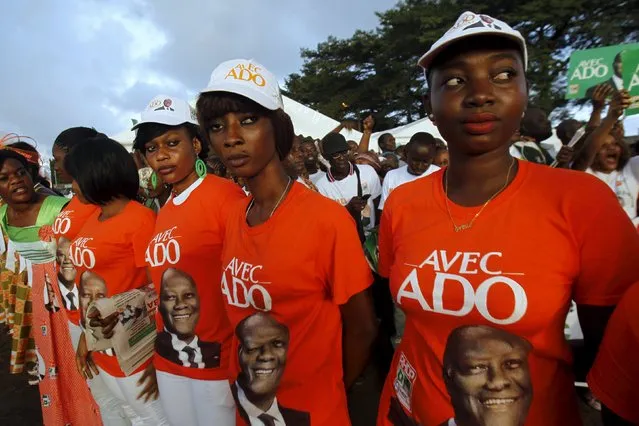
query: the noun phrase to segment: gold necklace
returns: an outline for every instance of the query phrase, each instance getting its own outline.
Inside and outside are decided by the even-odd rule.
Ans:
[[[286,186],[279,199],[273,208],[269,216],[270,219],[288,192],[292,183],[292,179],[288,176],[288,181]],[[250,211],[254,204],[254,197],[250,202],[245,214],[245,218],[247,219]]]
[[[489,203],[506,188],[509,182],[510,174],[515,163],[515,158],[513,158],[507,174],[506,180],[502,188],[500,189],[485,202],[481,208],[469,222],[465,224],[457,225],[454,221],[449,207],[448,192],[448,170],[446,171],[445,176],[445,202],[448,214],[451,222],[453,226],[455,232],[458,232],[470,229],[473,225],[475,221],[480,215]]]

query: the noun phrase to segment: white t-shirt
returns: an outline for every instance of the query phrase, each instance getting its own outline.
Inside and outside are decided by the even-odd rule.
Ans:
[[[360,172],[360,176],[363,195],[370,194],[367,205],[362,212],[362,222],[364,226],[364,230],[368,230],[372,229],[375,222],[375,213],[374,200],[381,195],[382,191],[379,177],[373,168],[367,165],[357,165]],[[338,202],[344,206],[353,198],[357,196],[357,177],[354,172],[342,180],[329,181],[328,175],[322,177],[316,184],[319,192],[323,195]]]
[[[635,225],[639,225],[639,219],[637,215],[637,199],[639,195],[639,156],[635,156],[630,159],[624,168],[620,171],[614,171],[608,174],[594,171],[589,167],[586,172],[595,176],[606,183],[616,195],[622,207],[631,219]]]
[[[317,183],[322,177],[326,175],[326,173],[320,170],[319,169],[316,173],[308,175],[311,181],[313,184],[317,184]]]
[[[419,178],[427,176],[441,169],[435,165],[431,165],[424,173],[418,176],[411,174],[408,170],[408,166],[404,166],[394,170],[389,171],[386,175],[383,182],[381,200],[379,205],[379,209],[382,210],[386,201],[386,200],[392,191],[399,186],[405,183],[413,181]]]

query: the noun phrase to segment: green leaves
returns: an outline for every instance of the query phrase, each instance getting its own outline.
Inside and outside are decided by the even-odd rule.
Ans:
[[[348,39],[329,38],[314,49],[302,49],[301,53],[304,63],[300,73],[290,75],[285,82],[291,97],[337,119],[362,119],[373,111],[377,119],[376,131],[421,118],[425,115],[421,98],[426,89],[423,74],[416,64],[417,60],[455,21],[461,13],[468,10],[487,14],[509,23],[521,32],[528,41],[529,55],[529,67],[528,78],[531,84],[531,102],[550,112],[560,115],[568,104],[564,99],[567,62],[572,50],[637,41],[639,37],[639,2],[635,0],[520,0],[404,0],[388,11],[379,13],[379,27],[373,31],[357,31]]]

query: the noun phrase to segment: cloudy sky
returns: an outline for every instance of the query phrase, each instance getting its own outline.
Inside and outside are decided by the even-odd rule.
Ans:
[[[301,68],[300,47],[314,47],[329,36],[348,37],[357,29],[373,29],[378,22],[374,12],[386,10],[395,4],[395,0],[247,0],[231,2],[212,0],[190,0],[182,2],[171,0],[23,0],[1,2],[0,19],[4,35],[0,41],[3,63],[0,69],[0,131],[18,133],[34,137],[44,153],[48,152],[55,136],[63,129],[79,125],[92,126],[112,136],[130,126],[130,118],[140,111],[153,96],[161,94],[193,98],[206,84],[213,68],[222,61],[240,57],[253,58],[262,63],[281,79]],[[639,126],[635,120],[626,130],[635,135]]]
[[[0,22],[4,35],[0,41],[3,63],[0,73],[0,130],[34,136],[43,151],[49,151],[52,141],[62,129],[79,125],[92,126],[108,134],[118,133],[129,125],[131,117],[142,109],[154,95],[165,94],[191,98],[207,84],[210,73],[217,64],[225,60],[242,57],[256,59],[281,78],[301,69],[300,48],[315,46],[329,36],[348,37],[357,29],[373,29],[378,22],[374,12],[391,8],[396,0],[250,0],[236,1],[192,0],[181,2],[170,0],[22,0],[3,3],[0,9]]]

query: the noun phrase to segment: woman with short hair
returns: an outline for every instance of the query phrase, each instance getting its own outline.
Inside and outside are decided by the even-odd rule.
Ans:
[[[75,147],[64,159],[65,168],[73,179],[72,186],[74,192],[82,203],[95,205],[97,209],[87,220],[71,244],[72,259],[81,281],[86,271],[96,276],[106,284],[106,298],[150,284],[146,271],[145,251],[153,232],[155,213],[135,201],[139,186],[137,169],[131,155],[117,142],[104,137],[97,137]],[[131,374],[124,373],[112,353],[88,352],[86,338],[83,332],[78,345],[76,360],[79,371],[89,380],[99,373],[111,395],[96,397],[96,401],[108,414],[109,418],[103,418],[104,424],[130,424],[132,419],[123,408],[128,405],[135,413],[137,421],[144,425],[168,425],[161,403],[157,398],[157,386],[154,369],[150,359]],[[108,339],[118,321],[118,315],[107,317],[90,319],[92,326],[102,327],[102,332]],[[120,421],[112,414],[119,410]]]
[[[231,324],[235,328],[230,371],[240,424],[285,424],[322,426],[349,424],[345,392],[362,372],[367,363],[376,328],[374,312],[368,291],[372,278],[360,244],[354,222],[345,209],[338,204],[310,190],[287,175],[282,163],[290,151],[294,136],[291,118],[284,112],[277,79],[261,65],[253,61],[239,59],[222,63],[213,71],[210,82],[197,101],[198,122],[218,155],[233,174],[246,180],[251,197],[235,206],[229,214],[222,255],[222,296]],[[303,237],[291,238],[302,229]]]
[[[228,213],[245,195],[238,185],[229,180],[208,173],[204,160],[208,157],[209,145],[201,140],[194,113],[186,100],[160,95],[151,100],[141,115],[141,121],[134,126],[136,133],[134,148],[143,154],[152,171],[172,188],[171,196],[158,213],[154,231],[146,249],[146,261],[156,290],[160,299],[160,308],[157,316],[158,334],[154,359],[161,403],[171,424],[202,426],[214,423],[221,426],[235,425],[235,409],[228,379],[228,368],[232,353],[231,347],[232,329],[224,310],[223,298],[219,290],[222,271],[221,253]]]

